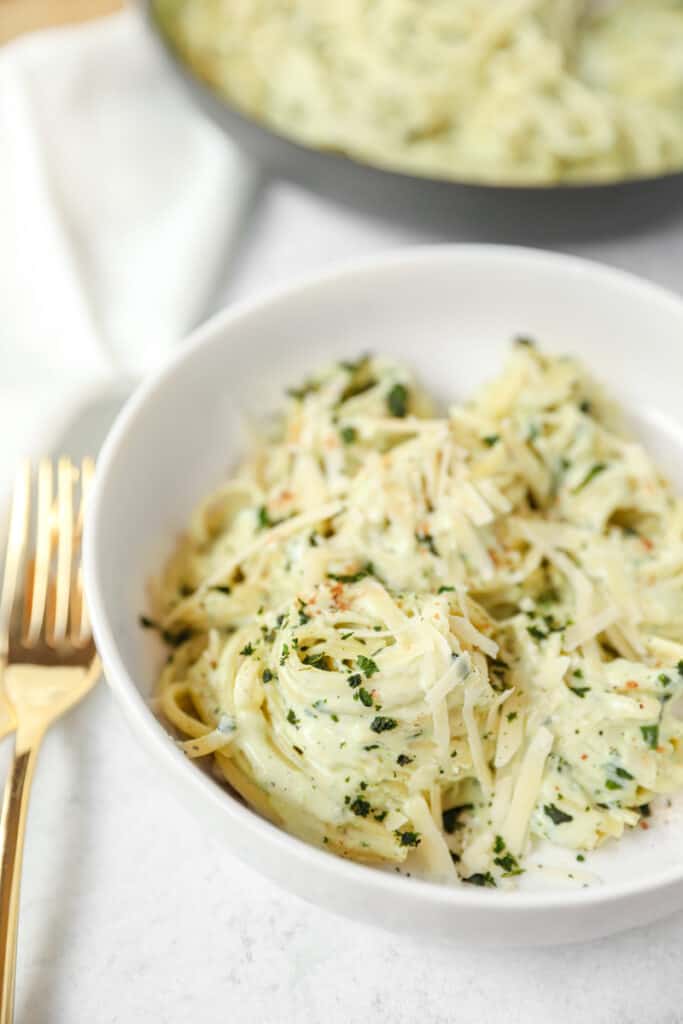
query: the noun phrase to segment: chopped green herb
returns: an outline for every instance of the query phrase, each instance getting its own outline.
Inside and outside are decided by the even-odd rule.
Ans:
[[[371,563],[367,563],[365,567],[352,574],[340,574],[328,573],[327,578],[341,583],[348,584],[359,582],[368,576],[373,574],[373,567]]]
[[[274,677],[273,673],[270,669],[266,668],[262,674],[262,679],[263,683],[267,683],[271,682]]]
[[[584,398],[579,404],[579,408],[582,413],[587,414],[591,414],[592,405],[590,401]]]
[[[373,707],[373,699],[370,693],[364,688],[360,687],[354,695],[354,699],[355,698],[359,699],[362,704],[367,707]]]
[[[357,430],[352,426],[345,426],[340,431],[341,438],[344,444],[348,445],[354,443],[357,439]]]
[[[428,533],[416,533],[415,535],[416,541],[426,547],[434,556],[439,557],[439,553],[437,549],[432,535]]]
[[[680,660],[677,664],[677,670],[679,674],[679,675],[683,676],[683,660]]]
[[[536,346],[536,342],[528,336],[522,335],[514,337],[514,344],[520,346],[533,348]]]
[[[337,723],[339,722],[339,718],[337,714],[336,713],[332,713],[330,717],[333,722]]]
[[[138,620],[141,627],[145,629],[159,629],[158,624],[153,620],[147,616],[141,613]]]
[[[333,671],[334,666],[333,659],[328,655],[323,652],[318,652],[318,653],[304,656],[303,664],[324,671]]]
[[[668,686],[671,682],[671,678],[662,672],[658,677],[659,682],[663,685]]]
[[[350,804],[350,810],[356,815],[360,817],[367,817],[371,809],[370,803],[362,797],[356,797]]]
[[[443,811],[442,816],[443,827],[445,832],[450,835],[459,830],[464,828],[465,824],[459,820],[462,814],[473,809],[473,803],[453,807]]]
[[[580,862],[584,862],[585,860],[585,856],[582,854],[578,854],[576,858],[577,861]]]
[[[371,751],[375,750],[380,749],[380,745],[378,744],[371,744],[363,747],[364,751],[370,752]]]
[[[502,836],[498,835],[495,838],[493,849],[494,853],[498,854],[504,851],[506,845],[504,840]]]
[[[640,813],[643,818],[647,818],[651,817],[651,808],[649,804],[643,804],[638,809]]]
[[[413,762],[414,758],[402,753],[398,755],[397,760],[397,764],[402,767],[407,765]]]
[[[494,858],[494,863],[503,870],[506,876],[511,876],[518,875],[523,873],[523,869],[521,869],[516,858],[509,852],[501,856]]]
[[[348,683],[351,688],[356,688],[360,686],[362,682],[362,676],[359,674],[354,674],[349,676],[347,680]]]
[[[373,816],[374,820],[378,822],[382,822],[387,816],[388,812],[387,810],[383,810],[378,812],[373,812]]]
[[[289,708],[287,715],[287,721],[296,727],[299,725],[299,720],[295,713],[293,709]]]
[[[273,524],[269,516],[266,506],[260,506],[257,513],[258,521],[259,528],[263,529],[271,527]]]
[[[615,774],[620,778],[629,780],[633,780],[634,776],[624,768],[617,765],[614,769]]]
[[[303,749],[296,745],[293,745],[293,748],[296,753],[302,756],[304,752]]]
[[[570,691],[580,698],[584,700],[586,692],[590,692],[591,687],[569,687]]]
[[[451,586],[441,585],[438,590],[438,594],[442,594],[448,592],[455,592],[455,586]]]
[[[538,626],[535,625],[527,627],[527,631],[534,639],[541,640],[547,639],[547,634],[542,631]]]
[[[176,633],[174,633],[168,630],[162,630],[161,635],[162,641],[167,645],[173,647],[179,647],[192,637],[192,631],[190,628],[186,628]]]
[[[496,881],[488,870],[486,873],[475,873],[462,879],[463,883],[484,887],[496,887]]]
[[[558,808],[553,804],[543,805],[543,811],[552,821],[555,825],[559,825],[573,821],[573,816],[566,813]]]
[[[398,841],[400,846],[405,847],[416,847],[420,845],[421,841],[421,836],[419,833],[412,831],[401,831],[397,829],[394,834]]]
[[[600,462],[593,465],[584,478],[578,485],[574,487],[572,493],[576,494],[580,492],[591,483],[594,479],[608,468],[606,463]]]
[[[641,732],[643,739],[650,748],[654,749],[658,746],[659,738],[659,726],[656,724],[651,725],[641,726]]]
[[[578,668],[574,670],[572,674],[575,678],[582,679],[585,677],[581,668]]]
[[[289,655],[289,646],[285,643],[282,648],[282,652],[280,660],[280,665],[284,665]]]
[[[246,657],[251,656],[254,652],[254,648],[251,642],[248,642],[245,646],[240,652],[241,655]]]
[[[356,660],[358,666],[368,679],[374,674],[379,672],[379,667],[373,659],[360,654]]]
[[[496,445],[496,444],[500,439],[500,435],[496,434],[485,436],[481,439],[485,445],[490,448]]]
[[[518,716],[518,712],[510,712],[512,713],[508,713],[506,717],[508,722],[511,722],[515,720]]]
[[[287,394],[297,400],[302,401],[306,396],[319,390],[320,385],[319,382],[312,380],[308,380],[303,383],[301,387],[297,388],[287,388]]]
[[[605,788],[612,790],[620,790],[624,787],[619,783],[612,779],[607,779],[605,783]]]
[[[408,399],[408,392],[406,388],[403,384],[397,383],[392,387],[387,396],[387,404],[390,414],[395,417],[403,418],[407,415]]]
[[[209,589],[214,592],[218,592],[226,596],[231,594],[231,587],[226,585],[225,586],[219,585],[217,586],[213,586]]]
[[[396,728],[398,723],[394,718],[379,715],[375,717],[370,725],[371,730],[376,733],[380,733],[392,730]]]

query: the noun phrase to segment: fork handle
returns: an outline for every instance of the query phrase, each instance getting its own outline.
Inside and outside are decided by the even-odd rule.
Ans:
[[[21,873],[25,830],[31,785],[38,752],[39,742],[28,749],[14,755],[5,786],[0,824],[0,1024],[12,1024],[14,1017],[14,1004]]]

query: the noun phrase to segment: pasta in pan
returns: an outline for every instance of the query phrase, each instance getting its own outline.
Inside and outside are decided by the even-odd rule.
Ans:
[[[317,148],[338,150],[368,162],[414,173],[461,180],[529,185],[568,181],[605,181],[658,174],[683,167],[683,4],[678,0],[368,0],[193,0],[156,0],[157,14],[173,44],[193,69],[244,111],[282,133]]]
[[[536,838],[584,852],[644,821],[652,798],[683,786],[683,727],[675,712],[683,685],[683,508],[639,445],[622,434],[616,411],[574,359],[548,357],[520,338],[503,373],[470,401],[441,415],[405,367],[373,356],[331,366],[290,391],[284,413],[258,439],[236,475],[201,505],[159,585],[155,618],[171,651],[159,683],[158,706],[190,758],[212,757],[221,776],[261,814],[306,841],[362,862],[401,866],[439,881],[512,887]]]

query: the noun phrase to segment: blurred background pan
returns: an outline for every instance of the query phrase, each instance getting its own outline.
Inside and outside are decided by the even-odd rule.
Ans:
[[[578,184],[526,187],[460,183],[381,169],[340,154],[309,148],[280,135],[236,109],[191,70],[178,55],[155,17],[152,0],[142,0],[147,23],[175,73],[200,109],[244,150],[265,172],[293,182],[337,202],[368,213],[452,235],[487,240],[536,242],[557,238],[598,238],[627,233],[662,218],[672,217],[683,208],[683,171],[657,177],[604,184]]]

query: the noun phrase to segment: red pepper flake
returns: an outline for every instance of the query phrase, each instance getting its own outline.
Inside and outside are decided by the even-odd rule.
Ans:
[[[640,828],[644,830],[648,830],[649,829],[649,825],[647,821],[641,820],[639,823]]]
[[[654,544],[650,539],[643,537],[641,539],[644,547],[649,551],[653,550]]]
[[[580,759],[585,761],[586,760],[588,759],[588,755],[584,753],[580,757]]]
[[[500,562],[499,563],[499,558],[497,553],[494,548],[489,548],[488,553],[491,560],[495,566],[499,566]]]
[[[626,688],[630,689],[634,689],[639,688],[639,684],[638,682],[633,680],[630,680],[625,683]]]

